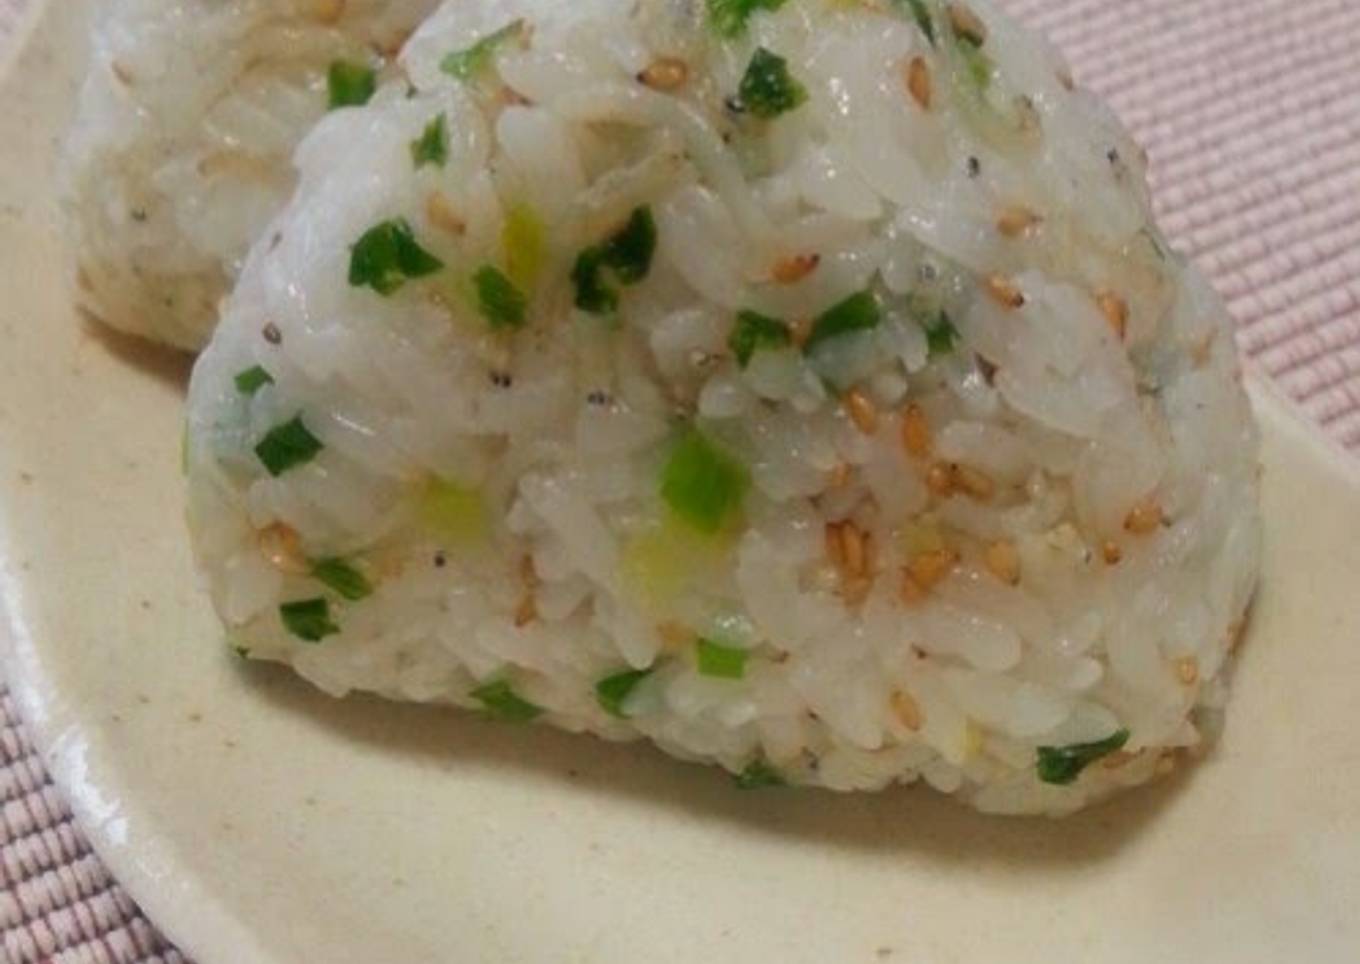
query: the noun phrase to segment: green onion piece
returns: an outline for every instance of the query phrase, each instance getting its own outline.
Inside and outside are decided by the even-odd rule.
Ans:
[[[756,759],[746,766],[741,773],[735,777],[735,782],[738,788],[744,790],[751,790],[785,786],[786,782],[779,772],[762,759]]]
[[[750,654],[747,650],[723,645],[707,638],[700,638],[697,643],[696,653],[698,670],[701,675],[725,679],[740,679],[744,676],[746,664]]]
[[[712,534],[721,529],[726,521],[738,513],[749,482],[749,476],[744,466],[712,443],[698,429],[692,429],[675,445],[663,470],[660,491],[663,500],[680,518],[699,531]]]
[[[416,240],[408,223],[401,218],[380,223],[364,233],[352,248],[348,277],[349,284],[358,287],[366,286],[385,296],[392,294],[408,280],[427,276],[441,269],[444,263],[420,246]]]
[[[333,557],[314,561],[311,566],[311,575],[347,600],[357,601],[371,594],[373,590],[372,585],[366,577],[349,563],[340,558]]]
[[[478,489],[440,478],[431,478],[419,496],[418,512],[425,525],[442,537],[459,546],[476,546],[486,541],[490,530],[489,520],[485,502]]]
[[[547,242],[545,226],[532,207],[523,203],[514,203],[508,208],[501,234],[501,243],[507,275],[520,288],[531,288],[536,281],[547,257]]]
[[[516,20],[484,37],[465,49],[448,54],[441,60],[440,67],[442,71],[464,82],[472,80],[489,66],[500,45],[507,40],[518,35],[523,27],[523,20]]]
[[[738,97],[742,106],[754,116],[764,119],[772,119],[784,113],[795,109],[807,100],[807,89],[790,75],[786,60],[761,46],[755,52],[739,85]]]
[[[756,351],[760,349],[780,348],[791,344],[791,336],[788,326],[782,321],[746,309],[738,313],[736,321],[728,340],[728,346],[733,353],[740,368],[745,369]]]
[[[808,338],[804,345],[804,352],[808,352],[821,343],[846,334],[874,329],[880,322],[881,318],[878,302],[868,291],[854,294],[835,305],[816,318]]]
[[[472,691],[471,697],[481,703],[488,715],[496,719],[508,722],[529,722],[543,713],[543,709],[524,699],[515,693],[510,683],[503,679],[487,683]]]
[[[352,106],[362,106],[370,100],[376,89],[376,72],[366,65],[339,60],[330,63],[327,76],[329,109]]]
[[[986,92],[991,85],[993,74],[993,64],[990,58],[981,48],[968,38],[960,36],[956,38],[957,48],[967,70],[969,78],[980,92]]]
[[[931,358],[952,352],[959,337],[959,333],[953,324],[947,312],[940,310],[933,319],[924,324],[928,348],[928,354]]]
[[[745,31],[749,18],[758,10],[776,11],[783,6],[786,0],[705,0],[709,23],[716,32],[726,38],[735,38]]]
[[[478,270],[472,278],[477,294],[479,311],[492,329],[520,328],[526,323],[527,298],[505,274],[493,266],[487,265]]]
[[[250,656],[250,648],[240,645],[233,644],[231,648],[237,657],[243,660],[248,660]]]
[[[1093,762],[1123,748],[1130,736],[1128,729],[1121,729],[1104,740],[1061,747],[1038,747],[1037,772],[1040,780],[1049,784],[1066,785],[1073,783],[1084,769]]]
[[[925,0],[905,0],[916,23],[933,47],[936,43],[936,36],[934,24]]]
[[[448,139],[445,116],[442,112],[426,126],[420,137],[411,142],[410,147],[413,164],[417,170],[428,164],[443,168],[448,159]]]
[[[310,462],[324,447],[322,442],[308,430],[299,415],[271,429],[256,446],[254,452],[271,475],[277,477],[292,468]]]
[[[237,374],[234,378],[234,383],[238,392],[248,396],[253,395],[266,384],[272,384],[274,380],[267,371],[260,366],[256,365]]]
[[[295,636],[307,642],[318,642],[328,636],[339,633],[340,629],[330,618],[328,601],[324,598],[317,598],[286,603],[279,607],[282,621],[287,630]]]
[[[596,697],[599,704],[605,711],[618,718],[628,718],[623,708],[624,703],[638,685],[652,673],[652,669],[623,671],[601,679],[595,686]]]
[[[581,310],[596,314],[610,314],[618,308],[618,289],[606,280],[605,271],[610,268],[620,284],[631,285],[643,280],[649,272],[657,244],[656,224],[649,207],[643,206],[634,210],[624,228],[604,243],[584,250],[579,254],[571,273],[576,292],[574,304]]]
[[[619,279],[624,285],[633,285],[644,279],[648,273],[655,253],[657,238],[655,222],[650,207],[643,206],[633,210],[625,227],[605,245],[605,263],[613,268]]]
[[[571,272],[571,277],[575,290],[574,304],[580,310],[595,314],[612,314],[618,307],[618,291],[606,283],[603,274],[605,265],[603,247],[593,247],[580,252]]]

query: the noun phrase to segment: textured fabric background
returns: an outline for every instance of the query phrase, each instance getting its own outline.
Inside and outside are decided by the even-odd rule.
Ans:
[[[1149,150],[1161,222],[1176,246],[1199,259],[1230,303],[1245,351],[1340,442],[1360,454],[1360,0],[1001,0],[1048,32],[1069,57],[1081,81],[1105,94]],[[12,964],[186,964],[186,959],[160,938],[94,856],[28,742],[9,698],[0,682],[0,960]],[[0,0],[0,50],[14,26],[25,0]]]

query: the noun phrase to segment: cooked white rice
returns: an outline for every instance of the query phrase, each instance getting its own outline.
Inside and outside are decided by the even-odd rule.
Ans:
[[[328,69],[336,60],[379,70],[435,5],[435,0],[105,0],[99,7],[92,33],[91,63],[64,159],[69,232],[76,261],[80,303],[90,314],[120,329],[193,350],[205,345],[217,320],[218,301],[228,292],[249,247],[290,196],[295,181],[290,156],[301,138],[328,108]]]
[[[1224,308],[1199,273],[1165,246],[1151,219],[1141,154],[1104,107],[1077,89],[1047,45],[985,4],[895,3],[768,2],[727,37],[711,19],[742,4],[673,0],[454,0],[422,27],[401,57],[410,83],[391,83],[366,108],[330,114],[299,148],[300,189],[255,249],[192,383],[187,441],[191,523],[198,559],[231,638],[249,657],[284,661],[325,691],[449,703],[619,739],[642,736],[681,758],[720,764],[750,784],[778,781],[855,791],[920,780],[991,812],[1060,814],[1147,779],[1205,741],[1226,699],[1225,667],[1258,573],[1256,438]],[[748,358],[734,349],[733,330],[766,332]],[[617,312],[599,310],[592,279],[617,296]],[[656,225],[655,257],[646,256],[646,210]]]

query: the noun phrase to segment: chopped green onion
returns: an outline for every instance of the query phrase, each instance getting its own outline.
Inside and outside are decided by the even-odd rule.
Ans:
[[[426,485],[421,493],[418,508],[420,516],[425,525],[442,537],[457,545],[475,545],[485,541],[489,530],[488,515],[483,497],[477,489],[444,479],[433,478]]]
[[[623,671],[601,679],[595,686],[596,697],[600,706],[613,716],[620,718],[628,718],[622,706],[637,686],[652,673],[652,669]]]
[[[935,28],[928,8],[924,0],[905,0],[918,27],[926,37],[933,47],[936,43],[936,37]]]
[[[762,759],[756,759],[746,766],[741,773],[735,777],[735,782],[738,788],[744,790],[751,790],[785,786],[786,782],[779,772]]]
[[[352,106],[362,106],[370,100],[376,89],[376,73],[367,65],[338,60],[330,64],[327,76],[329,109]]]
[[[523,326],[526,320],[527,301],[525,296],[504,273],[493,266],[487,265],[478,270],[472,278],[477,294],[479,310],[492,329],[518,328]]]
[[[750,479],[744,466],[711,442],[698,429],[692,429],[675,445],[663,470],[660,493],[667,505],[683,520],[701,532],[714,533],[721,529],[725,522],[739,512]]]
[[[333,557],[314,561],[311,566],[311,575],[347,600],[357,601],[371,594],[373,590],[372,585],[366,577],[349,563],[340,558]]]
[[[299,415],[269,430],[253,450],[272,477],[277,477],[292,468],[309,462],[324,448],[323,443],[308,430]]]
[[[611,314],[617,309],[619,292],[605,282],[603,275],[605,265],[603,247],[592,247],[581,252],[572,269],[571,276],[575,289],[574,305],[580,310],[595,314]]]
[[[424,128],[420,137],[411,142],[410,147],[413,164],[417,170],[428,164],[443,168],[446,164],[448,156],[448,139],[445,116],[442,112]]]
[[[788,326],[782,321],[746,309],[737,314],[736,322],[728,340],[728,346],[732,351],[740,368],[745,369],[756,351],[761,349],[785,347],[791,343],[791,336]]]
[[[234,378],[234,383],[238,392],[248,396],[253,395],[266,384],[272,384],[274,380],[266,370],[258,364],[237,374]]]
[[[933,319],[926,321],[923,326],[926,334],[929,358],[950,353],[954,348],[959,336],[957,329],[953,324],[947,312],[940,310]]]
[[[745,31],[749,18],[759,9],[774,11],[782,7],[786,0],[705,0],[709,22],[716,32],[726,38],[735,38]]]
[[[1038,747],[1037,772],[1040,780],[1049,784],[1066,785],[1073,783],[1084,769],[1093,762],[1123,748],[1130,736],[1128,729],[1120,729],[1109,737],[1100,741],[1057,747]]]
[[[286,603],[279,607],[282,621],[287,630],[295,636],[307,642],[318,642],[328,636],[339,633],[340,629],[330,618],[328,601],[324,598],[317,598]]]
[[[605,278],[605,270],[610,268],[621,285],[632,285],[642,280],[649,272],[657,244],[657,233],[654,219],[649,207],[643,206],[634,210],[624,228],[604,243],[581,251],[570,274],[576,289],[575,306],[581,310],[597,314],[608,314],[617,309],[619,292]]]
[[[508,722],[529,722],[543,713],[542,708],[524,699],[515,693],[510,683],[503,679],[487,683],[472,691],[471,697],[481,703],[488,714],[494,718]]]
[[[744,676],[746,664],[750,655],[748,650],[723,645],[707,638],[699,638],[696,648],[697,666],[700,675],[725,679],[740,679]]]
[[[537,279],[547,255],[546,231],[543,222],[529,205],[522,203],[511,204],[507,212],[501,234],[501,241],[507,276],[522,288],[531,288]]]
[[[238,658],[244,660],[248,660],[251,652],[249,648],[238,644],[233,644],[231,648]]]
[[[966,68],[970,79],[979,92],[986,92],[991,85],[993,74],[993,64],[990,57],[972,40],[959,34],[956,38],[956,46]]]
[[[518,35],[523,28],[524,20],[516,20],[484,37],[465,49],[448,54],[441,60],[440,67],[442,71],[464,82],[472,80],[489,66],[500,45],[507,40]]]
[[[872,294],[866,291],[854,294],[833,306],[816,318],[804,347],[804,352],[809,352],[819,344],[837,337],[855,332],[871,330],[879,324],[881,317],[878,303]]]
[[[358,287],[366,286],[385,296],[392,294],[408,280],[427,276],[441,269],[444,263],[420,246],[416,240],[408,223],[401,218],[380,223],[364,233],[352,248],[348,277],[349,284]]]
[[[760,46],[755,52],[739,85],[738,96],[741,106],[755,116],[764,119],[772,119],[784,113],[795,109],[805,102],[808,96],[806,88],[789,74],[787,60]]]

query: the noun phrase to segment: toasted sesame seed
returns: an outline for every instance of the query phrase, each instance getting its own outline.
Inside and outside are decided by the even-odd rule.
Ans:
[[[1187,686],[1195,684],[1199,679],[1199,668],[1197,660],[1193,657],[1184,657],[1175,660],[1175,669],[1178,679]]]
[[[903,414],[901,428],[901,435],[903,446],[910,455],[919,458],[926,456],[931,449],[931,434],[927,417],[919,405],[909,404]]]
[[[1246,624],[1245,620],[1239,620],[1230,624],[1228,628],[1228,647],[1229,651],[1233,651],[1240,645],[1245,633]]]
[[[284,572],[299,574],[307,572],[309,568],[301,548],[299,532],[283,522],[274,522],[257,533],[257,545],[264,556],[274,567]]]
[[[514,624],[517,628],[521,628],[535,620],[538,616],[534,594],[528,594],[520,602],[514,614]]]
[[[459,236],[463,235],[466,230],[466,223],[453,206],[447,197],[441,192],[435,191],[430,194],[426,200],[425,211],[428,220],[436,227],[448,233]]]
[[[890,699],[892,710],[899,721],[908,729],[914,732],[919,731],[924,721],[920,707],[916,700],[907,692],[900,690],[895,690]]]
[[[857,388],[847,392],[843,403],[847,413],[856,426],[865,434],[872,435],[876,431],[878,423],[878,410],[873,401],[861,390]]]
[[[863,576],[867,571],[868,554],[865,535],[855,523],[847,521],[840,526],[839,535],[841,546],[841,556],[845,570],[852,576],[857,577]]]
[[[1216,333],[1211,332],[1193,346],[1190,353],[1193,364],[1196,369],[1202,369],[1207,365],[1212,356],[1212,350],[1216,337]]]
[[[954,485],[954,475],[948,463],[937,462],[931,465],[926,476],[926,483],[929,490],[939,497],[947,497],[952,494]]]
[[[1075,89],[1076,84],[1073,76],[1071,72],[1068,68],[1064,67],[1058,70],[1056,76],[1060,83],[1066,90],[1071,91]]]
[[[770,276],[773,281],[782,284],[790,284],[798,282],[813,272],[820,265],[821,256],[815,253],[794,255],[782,258],[773,265]]]
[[[828,482],[828,488],[840,488],[846,485],[850,480],[852,471],[850,465],[844,462],[840,462],[831,471]]]
[[[930,110],[932,99],[932,82],[928,66],[924,58],[920,56],[916,56],[902,66],[904,84],[913,99],[922,110]]]
[[[1174,771],[1176,764],[1176,759],[1173,752],[1165,752],[1158,760],[1155,771],[1158,776],[1165,776]]]
[[[1008,308],[1017,309],[1025,305],[1025,298],[1023,293],[1013,281],[999,274],[993,274],[986,279],[985,287],[989,295],[999,303]]]
[[[673,57],[663,57],[654,61],[636,76],[638,81],[651,89],[663,91],[676,90],[687,82],[689,74],[688,66],[684,61]]]
[[[1104,290],[1097,295],[1097,304],[1116,336],[1122,340],[1126,334],[1129,310],[1126,301],[1112,291]]]
[[[995,483],[990,476],[978,469],[962,464],[955,463],[950,466],[953,487],[961,490],[977,501],[988,501],[994,496],[996,489]]]
[[[988,32],[985,24],[981,19],[969,6],[961,2],[953,2],[948,5],[948,14],[951,25],[955,34],[980,46],[986,42]]]
[[[947,575],[959,558],[956,553],[950,550],[939,550],[920,553],[913,557],[908,564],[907,571],[920,588],[927,590],[931,589]]]
[[[810,317],[796,318],[790,325],[791,340],[796,347],[803,348],[811,334],[815,320]]]
[[[1010,238],[1018,237],[1041,222],[1041,217],[1031,209],[1022,205],[1008,205],[1001,210],[997,219],[997,229],[1004,236]]]
[[[841,531],[842,523],[826,523],[824,530],[824,538],[825,548],[828,558],[839,568],[844,566],[845,560]]]
[[[1164,518],[1161,507],[1155,499],[1148,497],[1138,502],[1131,508],[1124,521],[1124,528],[1131,533],[1143,535],[1155,531],[1162,523]]]
[[[872,578],[865,576],[852,576],[843,581],[840,594],[845,603],[856,606],[866,598],[873,585]]]
[[[135,76],[127,66],[118,60],[111,61],[110,68],[116,78],[126,86],[133,86],[135,83]]]
[[[345,12],[346,0],[310,0],[307,11],[313,21],[321,24],[332,25],[338,22]]]
[[[1111,565],[1115,565],[1122,561],[1123,556],[1123,552],[1119,544],[1111,540],[1106,540],[1102,546],[1102,557],[1105,563]]]
[[[919,602],[925,598],[926,592],[915,579],[908,570],[904,569],[901,574],[901,578],[899,586],[899,598],[904,604],[911,605]]]
[[[992,543],[985,549],[984,560],[988,570],[1000,580],[1010,585],[1016,585],[1020,580],[1020,557],[1017,548],[1013,542],[1003,540]]]
[[[525,586],[532,589],[539,585],[539,580],[536,571],[532,555],[526,553],[521,558],[519,566],[519,573],[521,580]]]

